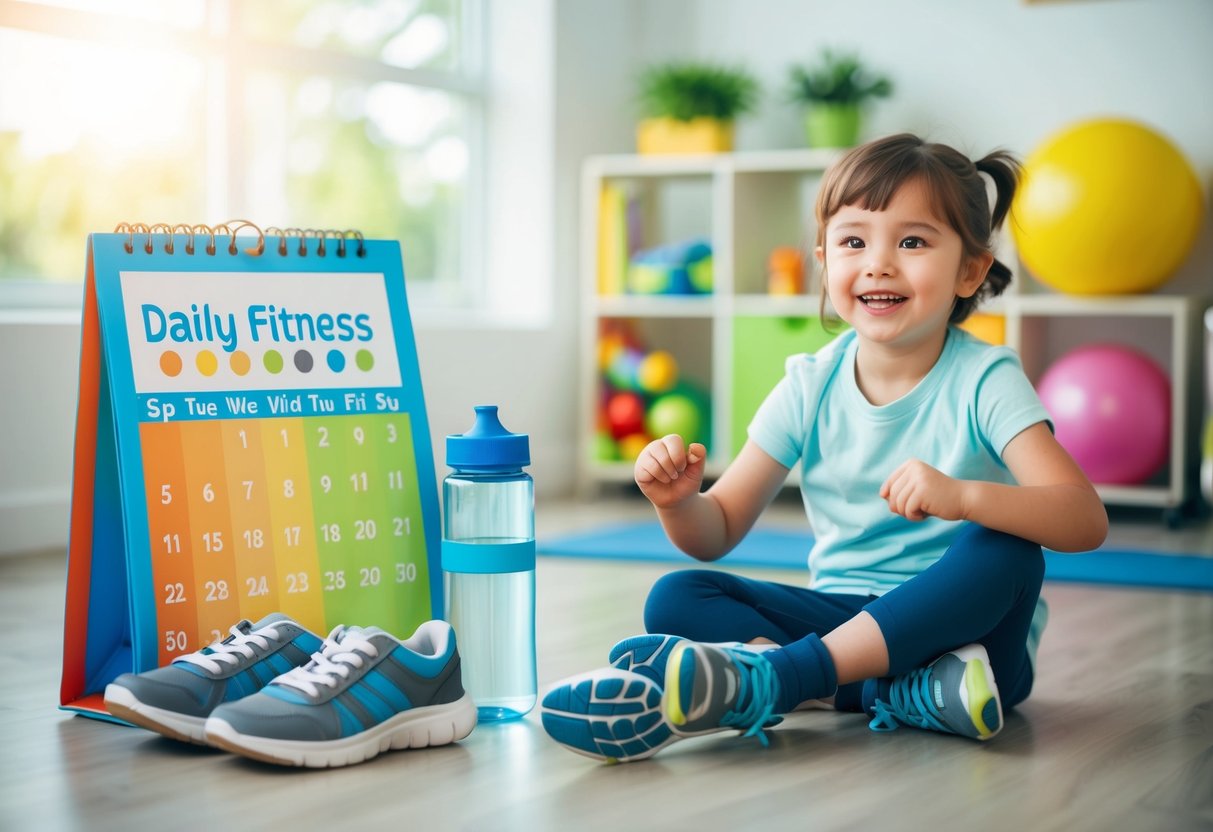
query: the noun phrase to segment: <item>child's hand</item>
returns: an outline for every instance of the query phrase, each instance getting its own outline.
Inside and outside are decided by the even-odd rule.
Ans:
[[[634,468],[635,481],[648,499],[658,508],[664,508],[674,505],[699,492],[702,483],[706,453],[705,445],[694,443],[685,449],[683,439],[674,433],[647,444],[637,459]]]
[[[920,460],[910,459],[893,471],[881,487],[880,496],[887,500],[891,511],[913,521],[920,521],[932,516],[947,520],[965,519],[964,482],[948,476]]]

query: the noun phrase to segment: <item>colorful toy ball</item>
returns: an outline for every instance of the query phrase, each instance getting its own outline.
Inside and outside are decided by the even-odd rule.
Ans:
[[[1191,165],[1170,141],[1145,125],[1121,119],[1098,119],[1079,123],[1049,138],[1025,160],[1023,181],[1015,196],[1010,223],[1022,262],[1037,279],[1063,292],[1078,294],[1109,294],[1147,292],[1161,285],[1182,265],[1196,239],[1202,222],[1203,206],[1200,184]]]
[[[1001,345],[1006,343],[1006,325],[1005,316],[985,313],[976,313],[971,315],[962,322],[960,327],[979,339],[993,345]]]
[[[678,365],[672,354],[664,350],[657,350],[650,353],[641,360],[637,372],[637,379],[639,387],[643,392],[653,395],[665,393],[673,389],[678,379]]]
[[[629,435],[644,432],[645,408],[643,399],[637,393],[627,392],[614,393],[608,400],[606,407],[607,424],[611,435],[617,440]]]
[[[687,442],[702,442],[706,431],[707,421],[700,405],[691,396],[676,392],[664,395],[654,400],[649,409],[645,422],[648,433],[654,437],[660,437],[670,434],[677,434]]]
[[[620,447],[609,432],[600,431],[595,434],[593,442],[592,458],[597,461],[616,461],[621,458]]]
[[[605,334],[598,339],[598,365],[600,370],[605,371],[611,366],[618,354],[625,349],[625,341],[617,335],[611,334]]]
[[[615,352],[612,359],[606,369],[605,375],[612,386],[619,390],[632,391],[639,389],[638,375],[644,356],[643,352],[635,348],[629,347],[624,347]]]
[[[1056,438],[1094,483],[1131,485],[1146,482],[1166,463],[1170,446],[1171,408],[1171,384],[1165,372],[1149,357],[1125,346],[1105,344],[1084,347],[1066,354],[1047,369],[1037,386],[1040,399],[1053,418]]]
[[[623,461],[634,462],[651,440],[648,435],[641,433],[635,433],[621,438],[618,443],[618,458]]]

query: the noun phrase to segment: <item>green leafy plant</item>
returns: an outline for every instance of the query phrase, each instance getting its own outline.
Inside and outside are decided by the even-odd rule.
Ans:
[[[888,77],[873,75],[867,70],[857,55],[853,53],[839,53],[825,48],[818,65],[808,68],[798,65],[791,67],[792,100],[806,104],[858,104],[870,98],[887,97],[894,89]]]
[[[744,70],[696,63],[669,63],[652,67],[643,72],[640,79],[640,101],[645,116],[671,118],[684,122],[703,116],[729,122],[754,108],[761,90],[756,80]]]

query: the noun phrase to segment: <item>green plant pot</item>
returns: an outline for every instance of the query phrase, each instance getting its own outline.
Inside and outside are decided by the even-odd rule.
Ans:
[[[850,147],[856,144],[859,134],[861,115],[859,105],[843,104],[817,104],[807,111],[805,123],[807,141],[810,147],[827,148]]]

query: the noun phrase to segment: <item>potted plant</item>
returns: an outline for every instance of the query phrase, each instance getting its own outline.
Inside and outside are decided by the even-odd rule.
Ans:
[[[806,106],[806,136],[811,147],[848,147],[856,144],[859,134],[863,104],[870,99],[889,96],[893,89],[891,81],[886,77],[871,74],[855,53],[838,53],[827,49],[822,52],[821,62],[813,67],[793,66],[790,70],[793,100]]]
[[[638,150],[641,154],[726,152],[732,149],[735,117],[753,109],[759,95],[759,86],[755,79],[742,69],[688,62],[662,64],[646,69],[640,79],[640,99],[643,115],[637,131]]]

